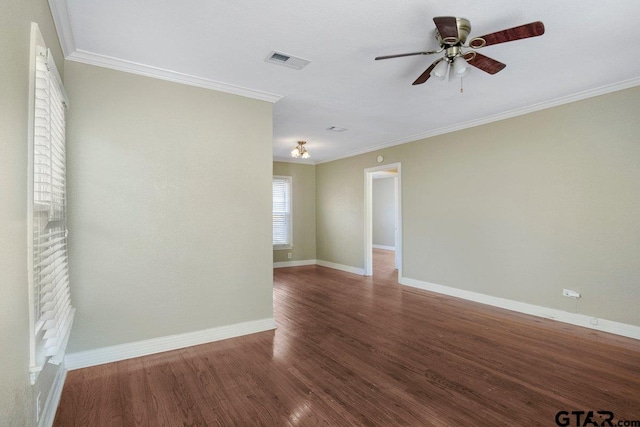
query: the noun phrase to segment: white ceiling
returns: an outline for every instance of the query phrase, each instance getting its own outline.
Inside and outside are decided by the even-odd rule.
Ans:
[[[297,140],[305,140],[313,162],[321,162],[429,136],[640,84],[640,47],[634,42],[640,11],[640,0],[560,0],[460,0],[453,2],[426,0],[325,0],[321,2],[298,0],[182,0],[49,0],[67,58],[218,89],[274,101],[274,158],[287,158]],[[420,56],[374,61],[375,56],[435,49],[433,16],[459,16],[471,20],[471,37],[538,20],[544,21],[546,32],[543,36],[487,47],[480,52],[507,64],[506,69],[492,76],[474,68],[464,80],[464,93],[460,94],[460,81],[445,82],[432,79],[417,87],[410,84],[438,57]],[[263,59],[273,50],[310,60],[311,64],[299,71],[267,63]],[[325,130],[332,125],[349,129],[338,134]]]

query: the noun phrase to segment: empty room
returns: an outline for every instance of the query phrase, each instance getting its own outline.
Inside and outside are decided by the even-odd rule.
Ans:
[[[633,42],[640,1],[622,0],[611,4],[590,0],[515,2],[506,0],[438,2],[432,0],[339,2],[272,1],[0,0],[0,200],[0,427],[107,426],[640,426],[640,46]]]

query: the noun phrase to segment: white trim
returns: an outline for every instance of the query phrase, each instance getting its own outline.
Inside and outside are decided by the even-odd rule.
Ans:
[[[273,262],[273,268],[279,268],[292,267],[313,265],[317,265],[338,270],[359,275],[364,275],[364,269],[356,267],[340,264],[322,260],[313,259],[311,260],[285,261],[285,262]]]
[[[272,175],[272,184],[275,179],[281,180],[285,180],[288,184],[289,195],[288,206],[288,227],[287,233],[288,243],[280,244],[273,244],[273,250],[291,250],[293,247],[293,217],[294,219],[293,206],[294,203],[293,198],[293,177],[289,175],[290,176],[280,175]],[[273,198],[273,191],[272,196]]]
[[[289,244],[284,244],[280,245],[273,245],[273,250],[276,251],[289,250],[293,249],[293,245]]]
[[[65,358],[65,363],[68,370],[72,370],[114,362],[153,354],[227,339],[275,329],[276,325],[273,318],[245,322],[203,330],[145,340],[79,352],[67,354]]]
[[[395,246],[381,245],[376,244],[372,244],[372,248],[377,249],[387,250],[391,251],[395,251]]]
[[[32,237],[34,233],[34,223],[33,219],[34,203],[33,193],[34,189],[34,161],[35,115],[35,96],[36,56],[40,50],[44,52],[46,48],[38,25],[32,21],[30,28],[29,82],[29,94],[28,103],[29,107],[28,122],[28,138],[27,142],[28,152],[27,170],[28,183],[26,196],[27,202],[27,234],[25,235],[27,242],[27,266],[29,309],[29,345],[30,349],[29,368],[31,386],[35,384],[45,362],[38,357],[36,337],[36,316],[34,304],[35,299],[33,251],[34,241]]]
[[[275,262],[273,264],[273,268],[279,268],[294,267],[301,266],[316,265],[317,261],[318,260],[312,259],[310,260],[297,260],[293,261]]]
[[[166,69],[151,66],[91,52],[76,48],[75,41],[69,16],[66,0],[49,0],[50,8],[65,59],[69,60],[135,74],[218,91],[274,103],[283,98],[284,96],[238,86]]]
[[[394,242],[395,246],[394,263],[395,268],[398,269],[400,276],[402,271],[402,244],[401,246],[402,238],[402,218],[401,195],[400,179],[398,173],[394,179],[394,194],[395,198],[394,202],[395,206],[395,219]]]
[[[373,179],[388,179],[397,177],[397,172],[387,171],[389,170],[384,170],[382,171],[375,172],[371,175]]]
[[[394,178],[396,184],[395,187],[396,223],[395,240],[395,263],[398,270],[399,278],[402,274],[402,228],[401,169],[401,163],[397,162],[364,169],[364,216],[363,220],[364,226],[364,275],[369,276],[373,275],[373,255],[372,251],[373,245],[372,214],[373,208],[373,177],[377,172],[393,169],[397,169],[397,174]]]
[[[521,313],[554,320],[561,322],[640,340],[640,326],[631,325],[609,320],[597,318],[582,314],[572,313],[564,311],[526,303],[502,298],[456,288],[431,283],[405,277],[399,277],[399,283],[403,285],[464,299]],[[593,324],[594,320],[597,324]]]
[[[76,50],[67,55],[65,59],[73,61],[135,74],[174,82],[218,91],[242,96],[274,103],[283,98],[283,96],[216,81],[196,76],[124,60],[113,57],[93,53],[79,49]]]
[[[318,161],[315,164],[317,165],[372,152],[391,147],[432,137],[507,119],[562,105],[610,93],[634,87],[640,85],[640,77],[608,85],[597,88],[542,102],[532,105],[507,111],[497,114],[476,119],[461,123],[407,136],[402,138],[357,150],[324,160]]]
[[[38,423],[38,427],[50,427],[53,425],[58,406],[60,401],[67,372],[67,370],[63,364],[61,364],[55,377],[52,385],[50,389],[42,412]]]
[[[69,17],[67,5],[66,1],[62,0],[50,0],[48,1],[54,22],[56,30],[63,54],[66,57],[76,50],[72,28]]]
[[[316,260],[316,264],[321,266],[330,268],[342,271],[359,275],[364,275],[365,272],[363,268],[359,268],[335,263],[322,260]]]

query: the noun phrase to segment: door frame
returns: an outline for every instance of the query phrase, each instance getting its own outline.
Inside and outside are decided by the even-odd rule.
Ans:
[[[364,169],[364,250],[364,276],[371,276],[373,273],[373,256],[372,239],[373,235],[372,224],[372,209],[373,196],[372,191],[373,173],[393,169],[397,170],[395,198],[396,222],[396,226],[395,235],[396,239],[395,244],[395,256],[396,266],[398,270],[398,277],[402,277],[402,206],[401,191],[402,187],[401,182],[401,163],[397,162]]]

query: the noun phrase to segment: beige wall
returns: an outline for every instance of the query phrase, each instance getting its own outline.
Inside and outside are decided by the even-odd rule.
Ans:
[[[316,258],[316,223],[315,219],[316,201],[315,190],[316,186],[314,165],[308,165],[283,162],[273,162],[273,175],[292,176],[293,226],[293,248],[286,250],[273,250],[273,262],[279,262],[305,260],[312,260]],[[291,260],[286,256],[289,252],[292,256]]]
[[[372,180],[372,244],[377,245],[395,247],[395,223],[395,178],[377,178]]]
[[[272,107],[271,103],[67,61],[65,79],[67,91],[72,101],[68,127],[70,262],[73,302],[78,309],[67,352],[74,352],[272,317],[271,177],[272,173]]]
[[[402,162],[403,256],[403,275],[409,278],[640,326],[640,220],[640,121],[636,118],[640,107],[640,88],[633,88],[490,124],[316,166],[317,176],[317,259],[359,267],[363,267],[363,168],[377,166],[375,159],[380,153],[389,163]],[[583,295],[577,302],[561,296],[562,288],[574,289]]]
[[[33,425],[35,418],[34,395],[41,392],[42,403],[46,399],[56,368],[49,364],[34,388],[29,385],[29,312],[27,274],[27,148],[30,30],[31,21],[38,23],[47,45],[53,52],[61,74],[63,70],[61,50],[46,0],[1,0],[0,6],[0,121],[0,312],[0,426],[18,426]]]
[[[364,260],[364,226],[363,222],[364,212],[364,168],[371,167],[375,165],[375,156],[371,159],[370,154],[363,156],[357,156],[322,164],[316,166],[316,259],[359,268],[363,268]]]

